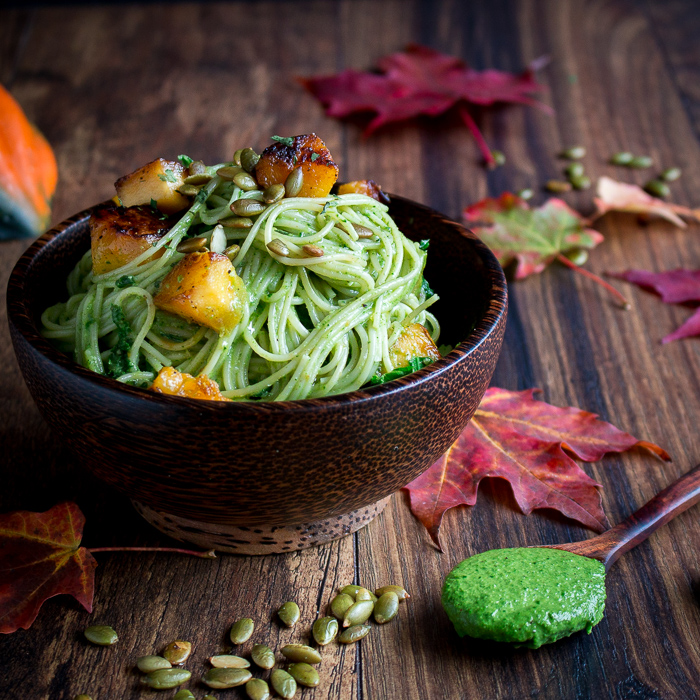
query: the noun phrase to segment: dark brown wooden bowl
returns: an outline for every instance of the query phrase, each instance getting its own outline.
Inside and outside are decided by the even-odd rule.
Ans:
[[[442,298],[433,308],[444,329],[440,341],[456,346],[446,357],[406,378],[337,396],[284,402],[213,402],[167,396],[127,386],[76,365],[39,334],[41,312],[66,296],[65,277],[89,247],[88,210],[80,213],[41,236],[18,261],[9,280],[7,302],[12,340],[23,376],[39,409],[60,440],[65,441],[89,470],[134,500],[140,512],[161,529],[181,539],[231,551],[264,553],[306,546],[347,534],[366,523],[383,505],[375,505],[418,476],[448,448],[472,416],[488,385],[501,348],[507,312],[507,289],[503,272],[490,250],[469,231],[431,209],[399,197],[392,197],[391,213],[402,231],[412,239],[431,239],[426,277]]]

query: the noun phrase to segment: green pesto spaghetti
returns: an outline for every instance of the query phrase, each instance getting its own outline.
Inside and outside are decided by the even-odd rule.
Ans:
[[[206,168],[207,183],[203,185],[182,218],[148,248],[119,268],[95,275],[91,253],[87,252],[67,277],[69,300],[50,307],[42,314],[43,334],[84,367],[130,385],[149,387],[163,367],[216,381],[224,397],[235,400],[249,399],[290,400],[323,396],[356,390],[378,376],[395,371],[390,350],[408,324],[422,323],[436,342],[440,324],[427,309],[438,299],[422,279],[427,252],[404,236],[388,214],[388,206],[364,194],[331,195],[324,197],[284,197],[249,218],[248,228],[225,227],[235,201],[248,199],[263,203],[263,190],[244,190],[234,182],[215,173],[231,163]],[[247,292],[240,322],[231,330],[219,332],[158,308],[154,300],[166,275],[185,256],[183,243],[195,237],[205,239],[209,250],[227,253]]]

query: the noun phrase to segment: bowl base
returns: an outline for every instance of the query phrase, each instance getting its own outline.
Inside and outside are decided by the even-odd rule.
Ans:
[[[155,510],[137,501],[131,501],[139,514],[152,525],[165,534],[175,539],[194,544],[206,550],[211,549],[222,552],[249,555],[264,555],[294,551],[326,543],[353,533],[365,526],[384,510],[391,497],[387,497],[372,504],[348,513],[309,523],[290,525],[262,525],[244,526],[210,523],[184,518]]]

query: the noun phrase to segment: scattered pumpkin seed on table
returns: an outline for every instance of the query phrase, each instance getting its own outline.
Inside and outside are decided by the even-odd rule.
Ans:
[[[564,170],[565,175],[570,179],[584,175],[584,168],[582,163],[578,162],[573,162],[567,166]]]
[[[148,686],[153,689],[159,690],[175,688],[191,679],[191,672],[182,668],[171,668],[169,669],[160,669],[152,672],[141,678],[141,683]]]
[[[275,660],[274,654],[268,646],[261,644],[253,645],[251,652],[251,657],[253,661],[258,667],[269,670],[274,666]]]
[[[288,601],[280,607],[277,613],[280,619],[285,626],[291,628],[297,623],[300,617],[300,611],[296,602],[292,601]]]
[[[634,158],[634,155],[630,152],[626,151],[622,151],[614,154],[611,156],[609,162],[614,165],[629,165]]]
[[[164,650],[162,656],[173,665],[182,665],[189,657],[192,650],[192,646],[190,642],[182,640],[175,640],[167,645]]]
[[[653,163],[653,159],[648,156],[635,156],[627,165],[632,168],[643,169],[652,167]]]
[[[293,662],[302,662],[312,664],[316,664],[321,663],[322,658],[319,652],[315,649],[306,645],[300,644],[286,644],[280,651],[286,658]]]
[[[362,624],[370,618],[374,609],[375,603],[371,600],[362,600],[353,604],[346,612],[343,622],[343,627],[348,627]]]
[[[653,196],[660,198],[664,198],[670,196],[670,189],[666,183],[660,180],[651,180],[644,185],[644,190]]]
[[[516,193],[517,196],[524,200],[528,200],[532,198],[534,195],[533,189],[526,188],[518,191]]]
[[[85,638],[92,644],[102,646],[109,646],[115,644],[118,640],[118,636],[116,632],[112,627],[105,625],[88,626],[84,631]]]
[[[267,700],[271,697],[268,684],[263,679],[253,678],[246,683],[245,688],[246,693],[251,700]]]
[[[389,592],[393,592],[398,596],[399,601],[403,601],[411,597],[406,590],[402,587],[397,585],[387,585],[375,590],[375,595],[381,597],[385,593]]]
[[[209,661],[212,666],[216,668],[250,668],[250,662],[246,659],[242,657],[234,655],[217,655],[210,657]]]
[[[344,619],[346,612],[355,602],[353,597],[346,593],[341,593],[331,600],[331,611],[334,616],[340,620]]]
[[[298,684],[307,687],[314,687],[318,686],[320,679],[318,672],[309,664],[302,662],[292,663],[287,669],[287,672],[293,677]]]
[[[377,598],[368,588],[360,587],[355,596],[355,602],[366,601],[370,601],[376,602]]]
[[[399,611],[399,599],[396,593],[392,591],[390,591],[383,594],[376,603],[373,612],[375,621],[379,624],[383,624],[393,619]]]
[[[249,670],[241,668],[213,668],[206,671],[202,678],[202,682],[211,688],[220,689],[225,689],[235,687],[246,684],[252,678],[252,674]]]
[[[337,636],[339,628],[338,621],[336,618],[328,616],[319,619],[314,622],[312,629],[312,634],[317,644],[324,646],[330,643]]]
[[[244,618],[235,622],[232,626],[230,632],[230,639],[232,643],[236,645],[241,644],[248,640],[253,633],[255,626],[253,620],[249,618]]]
[[[679,168],[675,167],[671,167],[664,170],[660,173],[659,178],[665,182],[671,182],[675,181],[680,178],[682,172]]]
[[[339,642],[347,644],[356,642],[365,637],[370,631],[371,627],[367,625],[354,625],[343,630],[338,638]]]
[[[166,659],[157,655],[146,655],[137,659],[136,665],[139,670],[144,673],[149,673],[161,669],[171,668],[172,664]]]
[[[498,150],[493,150],[491,153],[493,160],[494,166],[503,166],[506,162],[506,156],[502,151]]]
[[[195,700],[195,696],[190,689],[180,689],[173,698],[173,700]]]
[[[297,684],[294,678],[286,671],[280,669],[276,669],[271,672],[270,682],[275,692],[286,700],[290,700],[296,694]]]
[[[553,180],[549,180],[545,183],[545,187],[548,191],[558,193],[562,193],[570,191],[572,187],[571,183],[566,181]]]
[[[80,695],[75,696],[74,700],[92,700],[92,698],[88,695],[84,694],[80,694]]]
[[[582,158],[586,156],[586,151],[585,147],[578,145],[567,148],[561,152],[560,157],[566,159],[577,160]]]
[[[216,697],[209,694],[203,696],[202,700],[217,700]]]
[[[591,188],[591,180],[587,176],[583,175],[582,176],[572,177],[569,179],[575,190],[585,190]]]

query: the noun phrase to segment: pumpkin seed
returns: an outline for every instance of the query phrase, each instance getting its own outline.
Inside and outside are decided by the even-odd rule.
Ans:
[[[89,695],[83,694],[79,694],[81,695],[75,696],[74,700],[92,700],[92,699]]]
[[[591,188],[591,179],[584,175],[579,177],[571,177],[570,180],[571,183],[576,190],[585,190]]]
[[[187,196],[195,196],[199,193],[200,189],[192,184],[184,184],[179,187],[177,191],[181,194]]]
[[[644,169],[652,167],[653,163],[653,159],[648,156],[635,156],[628,164],[629,167],[639,169]]]
[[[348,627],[362,624],[368,620],[372,614],[374,607],[374,601],[368,600],[362,600],[355,603],[347,610],[343,623],[343,627]]]
[[[339,627],[338,622],[334,617],[327,616],[319,619],[315,621],[312,630],[313,637],[317,644],[324,646],[330,643],[337,636]]]
[[[498,150],[492,150],[491,153],[493,160],[494,167],[496,167],[504,165],[506,161],[506,157],[504,153]]]
[[[240,164],[243,168],[245,170],[250,173],[254,170],[257,164],[261,157],[251,148],[244,148],[240,154]]]
[[[360,587],[357,592],[355,596],[355,601],[357,602],[365,600],[371,600],[376,603],[377,597],[369,590],[363,587]]]
[[[399,600],[399,601],[403,601],[411,597],[406,590],[402,587],[397,585],[387,585],[382,587],[375,590],[375,594],[380,597],[385,593],[390,592],[395,592]]]
[[[609,162],[614,165],[629,165],[634,158],[634,156],[630,151],[626,151],[616,153],[610,157]]]
[[[240,166],[233,165],[235,166],[225,166],[220,168],[215,172],[218,176],[225,180],[232,181],[237,174],[244,172]]]
[[[230,207],[231,211],[238,216],[252,216],[257,215],[264,211],[267,206],[263,203],[253,199],[238,199],[231,204]]]
[[[644,185],[644,190],[653,196],[660,198],[664,198],[670,196],[670,189],[666,183],[660,180],[656,179],[648,182]]]
[[[95,626],[90,626],[84,630],[84,635],[86,639],[94,645],[107,646],[112,645],[118,641],[118,636],[116,632],[112,627],[104,625],[97,625]]]
[[[188,689],[182,689],[177,692],[173,698],[173,700],[195,700],[195,695]]]
[[[213,229],[210,240],[210,250],[215,253],[222,253],[226,250],[227,244],[227,240],[222,226],[218,224]]]
[[[572,261],[576,265],[581,266],[587,262],[589,256],[587,250],[580,248],[575,248],[564,253],[565,257]]]
[[[251,672],[246,669],[240,668],[211,668],[202,677],[202,681],[209,687],[217,689],[223,689],[235,687],[246,684],[252,677]]]
[[[229,218],[220,219],[218,223],[225,227],[229,228],[238,229],[247,229],[252,227],[253,223],[250,218],[240,217],[227,217]]]
[[[296,694],[297,684],[295,680],[290,674],[283,670],[279,669],[275,669],[271,674],[270,681],[273,688],[276,693],[286,700],[290,700]]]
[[[206,173],[206,166],[203,161],[199,160],[191,162],[188,168],[188,175],[192,176],[193,175],[198,175]]]
[[[236,244],[232,244],[223,251],[226,256],[232,261],[235,259],[240,250],[240,245]]]
[[[354,224],[354,229],[359,239],[364,239],[371,238],[376,234],[372,230],[362,225]]]
[[[313,244],[306,244],[301,248],[307,256],[314,257],[323,257],[324,253],[323,249]]]
[[[194,237],[192,238],[183,238],[178,244],[176,248],[177,252],[184,253],[188,253],[202,251],[205,247],[208,240],[204,237]]]
[[[362,586],[351,584],[343,586],[340,590],[340,593],[349,595],[355,600],[358,591],[363,588]]]
[[[332,614],[338,619],[340,620],[344,619],[346,611],[354,604],[354,598],[346,593],[341,593],[332,600],[330,605]]]
[[[246,191],[250,191],[257,190],[258,186],[257,182],[251,175],[243,171],[241,171],[232,178],[235,185],[239,187],[242,190]]]
[[[271,204],[276,202],[282,199],[285,195],[286,190],[284,185],[280,183],[270,185],[270,186],[263,191],[263,199],[267,204]]]
[[[570,179],[583,176],[584,172],[584,167],[582,163],[578,162],[575,162],[568,165],[564,170],[565,175]]]
[[[311,647],[301,644],[286,644],[280,651],[286,658],[293,662],[302,662],[312,664],[317,664],[321,662],[322,658],[319,652]]]
[[[554,180],[550,180],[546,182],[545,187],[549,191],[557,193],[561,193],[571,191],[572,187],[571,183],[563,181]]]
[[[524,200],[528,200],[532,198],[534,195],[533,189],[526,188],[520,190],[516,193],[518,197],[519,197]]]
[[[263,679],[253,678],[247,682],[245,688],[246,693],[251,700],[267,700],[271,697],[268,684]]]
[[[300,617],[300,611],[298,605],[292,601],[288,601],[281,606],[277,614],[284,625],[290,628],[294,626],[298,621]]]
[[[576,160],[583,158],[586,154],[586,150],[584,146],[576,145],[568,148],[561,152],[560,157],[567,159]]]
[[[357,642],[368,634],[371,628],[367,625],[354,625],[344,630],[338,637],[338,641],[345,644]]]
[[[232,161],[233,161],[234,165],[239,166],[241,165],[241,154],[243,150],[244,149],[239,149],[235,151]]]
[[[672,182],[680,178],[682,172],[680,168],[674,167],[664,169],[658,177],[665,182]]]
[[[198,174],[190,175],[184,179],[185,184],[190,185],[197,186],[206,184],[212,180],[212,176],[206,173],[202,173]]]
[[[148,674],[141,678],[141,683],[157,690],[174,688],[188,681],[191,677],[191,672],[185,669],[179,668],[172,668],[168,669],[159,669]]]
[[[173,665],[182,665],[191,654],[192,646],[190,642],[180,640],[176,640],[166,646],[163,652],[163,657]]]
[[[289,249],[284,242],[279,239],[274,238],[267,245],[267,249],[271,252],[280,256],[285,257],[289,257],[290,253]]]
[[[251,651],[251,657],[254,663],[259,667],[265,669],[270,669],[274,666],[275,660],[274,654],[268,646],[261,644],[256,644]]]
[[[299,663],[294,663],[288,666],[287,671],[295,680],[298,684],[307,687],[317,687],[320,681],[318,672],[313,667],[306,663],[301,662]]]
[[[216,697],[209,694],[203,696],[202,700],[217,700]]]
[[[375,621],[379,624],[383,624],[393,619],[399,611],[399,600],[397,594],[394,592],[390,591],[383,594],[379,599],[376,604],[373,612]]]
[[[302,189],[304,176],[301,167],[297,167],[289,173],[284,184],[286,197],[296,197]]]
[[[235,622],[232,626],[230,633],[230,640],[235,645],[242,644],[250,638],[254,630],[254,623],[252,619],[248,618],[244,618]]]
[[[161,656],[153,655],[147,655],[137,659],[136,665],[139,670],[144,673],[149,673],[156,670],[170,668],[172,667],[171,662]]]
[[[250,662],[242,657],[234,655],[218,655],[210,657],[209,661],[214,668],[250,668]]]

